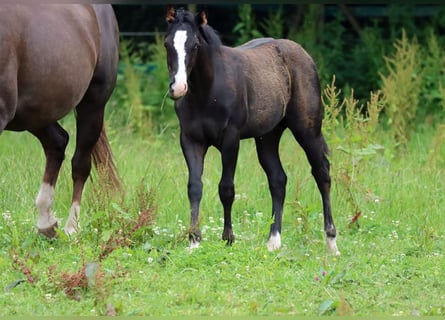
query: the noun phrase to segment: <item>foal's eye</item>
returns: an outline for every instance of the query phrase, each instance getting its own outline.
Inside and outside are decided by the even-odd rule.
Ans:
[[[199,48],[199,44],[195,44],[193,47],[194,50],[197,50]]]

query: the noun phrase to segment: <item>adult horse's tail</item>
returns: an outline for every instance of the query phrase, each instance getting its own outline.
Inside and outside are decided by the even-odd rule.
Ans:
[[[95,146],[92,151],[92,159],[97,171],[100,184],[106,187],[107,191],[111,191],[112,193],[116,193],[121,194],[124,190],[123,186],[120,179],[114,162],[112,153],[107,136],[105,130],[103,126],[98,140]]]

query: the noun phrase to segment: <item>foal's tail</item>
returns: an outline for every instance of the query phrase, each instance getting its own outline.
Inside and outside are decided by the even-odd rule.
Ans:
[[[110,145],[104,128],[103,126],[99,138],[95,146],[92,151],[93,162],[96,168],[100,182],[106,186],[107,190],[113,191],[119,194],[123,193],[124,189],[120,179],[118,175],[117,169],[113,160],[113,157]]]

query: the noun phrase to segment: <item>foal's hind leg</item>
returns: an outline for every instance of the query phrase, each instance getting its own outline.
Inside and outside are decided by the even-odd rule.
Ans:
[[[258,159],[267,176],[272,200],[272,216],[275,221],[271,224],[269,237],[267,245],[268,250],[271,251],[281,248],[281,229],[283,208],[286,189],[287,178],[282,166],[279,156],[279,142],[284,128],[279,127],[267,135],[255,139],[256,143]]]
[[[336,230],[331,212],[330,195],[331,180],[329,171],[330,165],[326,156],[328,149],[324,138],[321,132],[313,127],[304,126],[303,124],[299,123],[291,128],[293,134],[304,150],[312,169],[312,174],[316,182],[322,198],[324,221],[324,227],[328,252],[334,255],[339,255],[340,253],[337,247],[336,240]]]
[[[37,224],[39,232],[49,238],[52,238],[56,236],[55,229],[57,226],[57,221],[51,209],[53,202],[54,190],[62,162],[64,161],[65,151],[69,138],[67,132],[59,125],[56,123],[44,128],[30,131],[31,133],[37,137],[43,146],[46,158],[46,163],[45,170],[40,190],[36,199],[36,204],[38,211],[38,222]]]

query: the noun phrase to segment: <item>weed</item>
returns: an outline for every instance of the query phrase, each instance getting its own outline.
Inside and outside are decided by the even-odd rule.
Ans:
[[[14,269],[18,269],[21,273],[25,275],[26,279],[27,282],[33,285],[34,285],[36,281],[35,277],[32,273],[31,269],[27,264],[28,259],[29,261],[29,255],[25,258],[21,258],[16,250],[12,250],[14,251],[11,253],[11,257],[13,264]]]
[[[419,105],[419,99],[423,78],[419,57],[420,52],[419,45],[416,38],[409,40],[406,35],[406,33],[403,29],[401,38],[394,43],[395,51],[394,55],[390,57],[385,57],[385,61],[387,69],[387,74],[381,74],[382,84],[382,92],[386,101],[384,110],[388,120],[388,124],[391,129],[394,138],[398,146],[405,148],[414,130],[416,113]]]
[[[362,105],[358,107],[358,100],[354,98],[354,91],[351,90],[350,95],[346,97],[340,103],[341,90],[336,88],[335,83],[335,76],[330,84],[324,90],[322,98],[325,114],[323,129],[326,136],[329,137],[328,144],[331,149],[339,151],[346,155],[346,159],[342,159],[333,172],[333,179],[337,185],[342,187],[346,192],[344,196],[348,201],[351,207],[353,217],[363,210],[360,207],[360,198],[365,197],[367,193],[365,189],[359,181],[361,162],[378,156],[384,148],[381,144],[377,143],[378,138],[376,134],[379,127],[379,117],[384,105],[384,101],[380,92],[370,93],[370,97],[366,104],[366,108]]]

